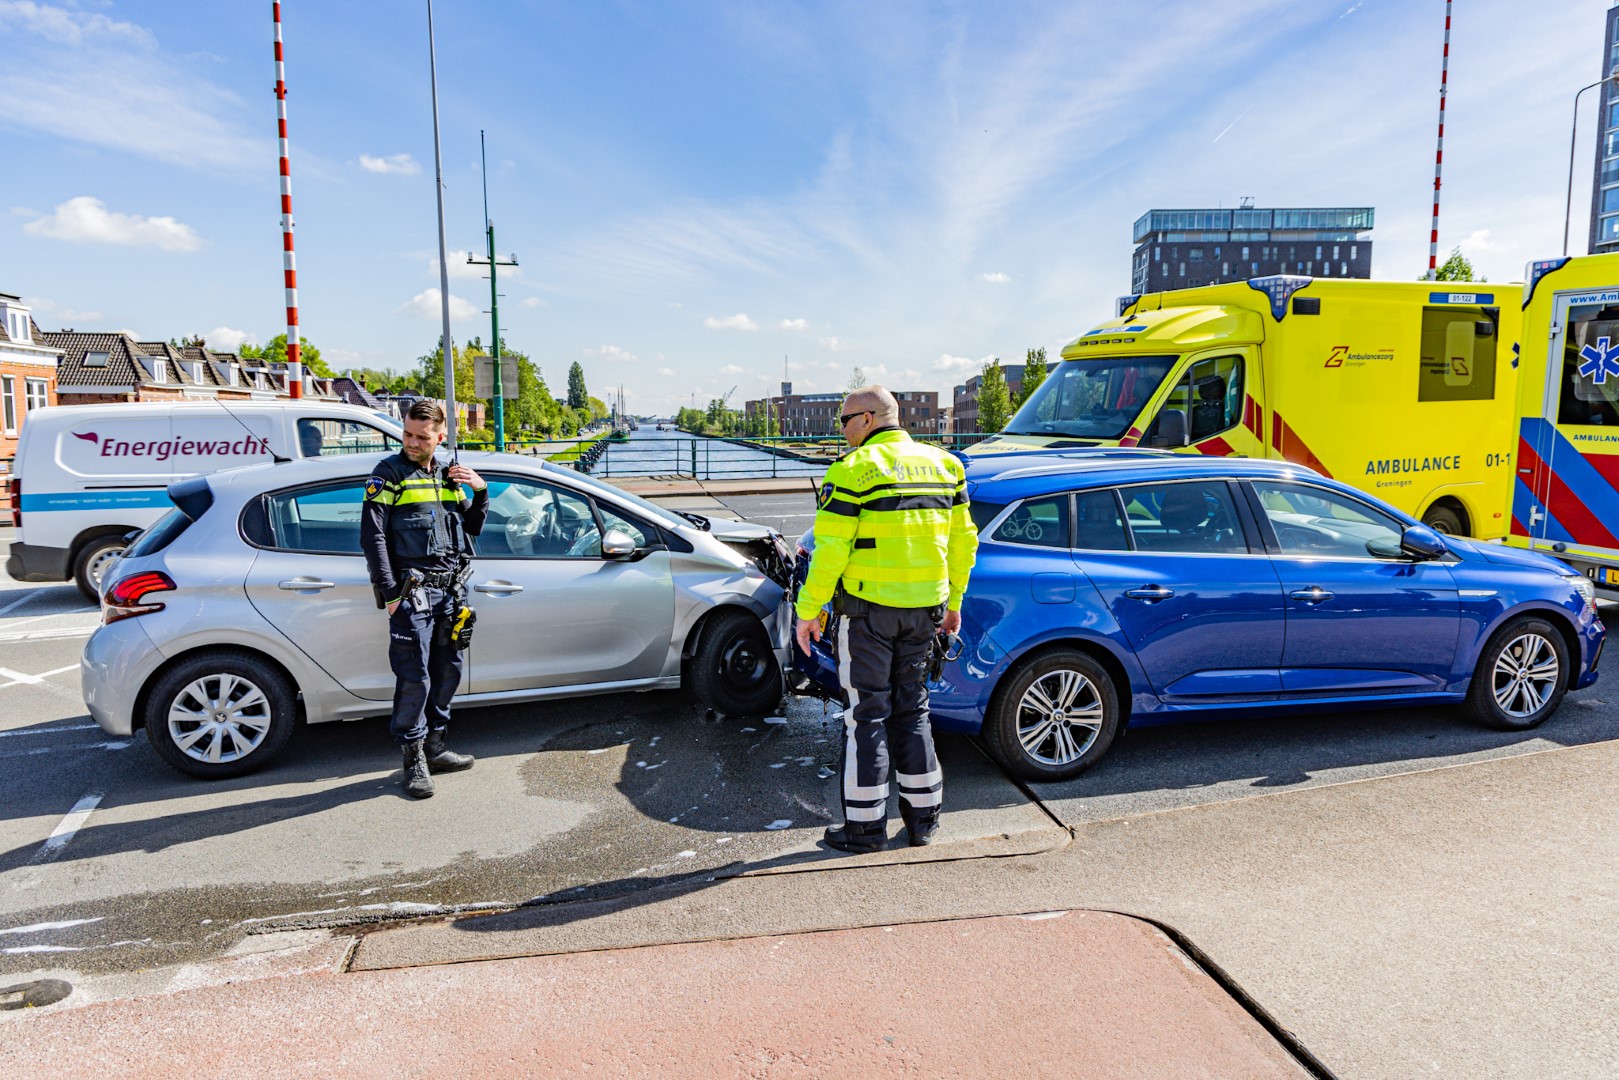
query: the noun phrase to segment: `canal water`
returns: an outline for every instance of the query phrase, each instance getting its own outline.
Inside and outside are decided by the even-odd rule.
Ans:
[[[631,433],[627,442],[606,442],[606,449],[591,470],[592,475],[603,478],[639,476],[682,476],[705,480],[750,479],[770,477],[817,476],[825,471],[831,461],[802,461],[720,439],[694,436],[686,432],[643,427]]]

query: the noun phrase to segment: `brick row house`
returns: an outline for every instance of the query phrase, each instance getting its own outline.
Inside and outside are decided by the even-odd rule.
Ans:
[[[953,389],[952,430],[959,435],[979,432],[978,398],[982,377],[981,373],[970,377],[965,384],[957,384]],[[1002,371],[1008,390],[1009,396],[1014,402],[1021,389],[1025,365],[1010,365],[1002,364]]]
[[[193,346],[176,346],[167,342],[137,342],[129,334],[62,331],[42,335],[58,358],[56,392],[60,404],[80,404],[178,400],[270,400],[290,398],[286,367]],[[306,378],[304,397],[315,400],[340,401],[332,379]]]
[[[824,436],[840,434],[838,420],[845,393],[793,394],[791,382],[782,383],[782,394],[768,399],[749,400],[744,403],[744,414],[751,417],[768,411],[780,426],[782,434],[789,436]],[[898,391],[894,394],[899,406],[901,426],[912,435],[936,435],[945,431],[939,425],[938,393],[934,391]]]
[[[0,462],[9,472],[9,461],[15,454],[22,422],[30,409],[57,403],[56,392],[58,350],[49,343],[32,318],[30,308],[16,296],[0,293]]]

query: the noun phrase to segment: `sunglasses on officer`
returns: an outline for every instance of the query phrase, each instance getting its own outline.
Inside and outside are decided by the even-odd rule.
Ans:
[[[859,416],[871,413],[871,410],[861,410],[845,414],[840,416],[840,427],[847,426],[850,421]]]

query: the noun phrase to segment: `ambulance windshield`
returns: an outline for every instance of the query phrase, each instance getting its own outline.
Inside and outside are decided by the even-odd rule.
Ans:
[[[1005,434],[1107,440],[1123,437],[1178,360],[1172,355],[1101,358],[1063,361],[1034,391],[1005,427]]]

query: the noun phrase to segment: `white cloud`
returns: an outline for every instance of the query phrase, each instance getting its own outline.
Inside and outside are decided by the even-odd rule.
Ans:
[[[979,275],[979,279],[986,282],[998,284],[1003,284],[1011,281],[1010,276],[1002,272],[987,272]]]
[[[708,317],[704,319],[704,326],[711,329],[735,329],[747,331],[753,331],[758,329],[758,325],[745,314],[740,313],[735,315],[726,317]]]
[[[828,336],[817,339],[819,344],[828,349],[835,352],[848,350],[851,346],[847,343],[834,336]]]
[[[726,375],[739,375],[747,373],[745,368],[732,364],[723,366],[718,369],[719,374]]]
[[[583,355],[624,362],[636,362],[639,358],[634,354],[627,351],[616,345],[607,344],[583,350]]]
[[[58,205],[53,213],[25,224],[23,230],[31,235],[82,243],[96,243],[154,248],[175,252],[195,251],[202,247],[202,241],[191,227],[167,216],[149,217],[110,212],[102,201],[92,196],[78,196]]]
[[[366,171],[378,174],[415,175],[420,172],[420,166],[409,153],[399,153],[385,157],[376,157],[365,154],[359,155],[359,164]]]
[[[224,326],[220,326],[206,332],[203,337],[210,349],[226,352],[234,352],[249,340],[256,340],[256,335]],[[327,349],[328,355],[333,350]]]
[[[536,309],[548,306],[545,300],[539,297],[528,297],[521,301],[519,306],[525,309]]]
[[[668,377],[672,377],[676,374],[670,367],[659,367],[656,372],[659,376]]]
[[[429,288],[417,294],[397,310],[421,317],[437,320],[441,319],[441,291],[437,288]],[[476,306],[452,293],[449,299],[451,319],[467,319],[481,314]]]
[[[966,357],[953,355],[946,353],[940,355],[932,365],[932,370],[936,372],[944,372],[954,374],[964,374],[977,373],[983,365],[993,360],[994,356],[989,356],[976,360]]]
[[[103,321],[105,317],[104,313],[98,310],[81,311],[67,306],[57,304],[49,298],[23,296],[22,303],[31,309],[36,321],[44,317],[64,324],[73,323],[94,323]]]
[[[135,44],[148,48],[157,44],[149,32],[133,23],[116,21],[104,15],[79,12],[34,3],[29,0],[0,0],[0,28],[17,28],[26,33],[35,33],[56,44],[73,46],[82,45],[88,40],[100,39],[122,44]]]
[[[1470,235],[1454,246],[1459,246],[1465,254],[1479,254],[1509,251],[1517,246],[1514,244],[1497,241],[1492,238],[1492,230],[1487,228],[1473,231]],[[1441,260],[1445,253],[1441,252]]]
[[[797,319],[783,319],[780,324],[780,328],[784,330],[795,331],[801,331],[807,329],[807,320],[799,318]]]

